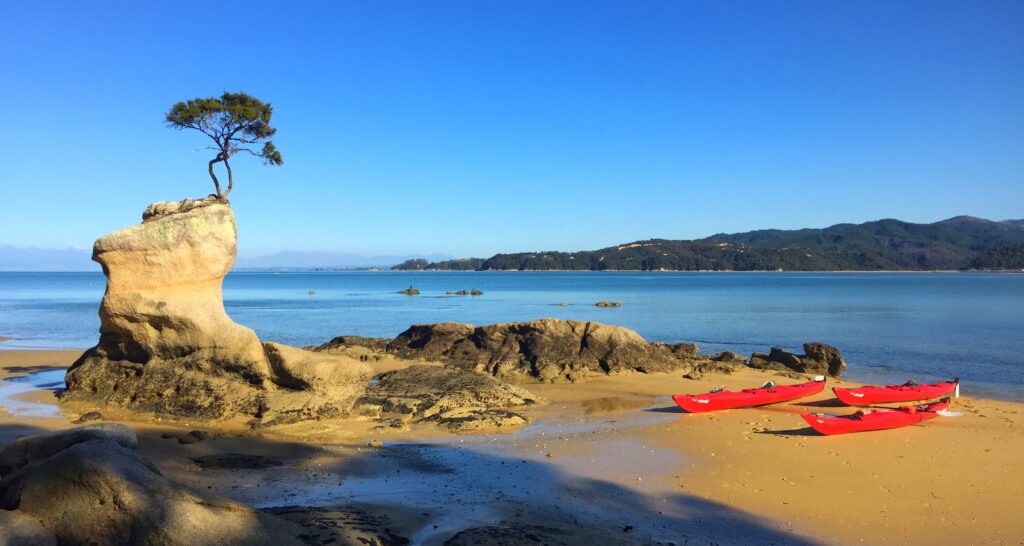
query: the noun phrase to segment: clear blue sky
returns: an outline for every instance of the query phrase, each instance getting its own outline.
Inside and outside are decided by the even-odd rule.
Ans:
[[[962,213],[996,219],[1024,217],[1024,2],[627,2],[561,1],[369,2],[61,2],[5,0],[0,12],[0,244],[44,247],[89,246],[98,235],[138,221],[148,202],[206,195],[212,190],[200,135],[166,129],[161,118],[176,100],[240,89],[272,103],[284,167],[270,168],[243,156],[236,160],[236,188],[231,197],[241,227],[241,254],[251,256],[287,249],[379,254],[428,252],[488,256],[499,251],[590,249],[647,237],[690,238],[750,229],[816,227],[890,217],[926,223]]]

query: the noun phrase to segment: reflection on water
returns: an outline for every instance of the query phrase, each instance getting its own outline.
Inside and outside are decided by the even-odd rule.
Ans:
[[[61,416],[61,411],[55,400],[43,402],[31,402],[16,399],[21,395],[35,390],[46,390],[55,392],[65,387],[64,379],[66,368],[53,369],[33,372],[26,375],[4,379],[0,379],[0,407],[5,408],[12,416],[31,417],[49,417],[56,418]]]

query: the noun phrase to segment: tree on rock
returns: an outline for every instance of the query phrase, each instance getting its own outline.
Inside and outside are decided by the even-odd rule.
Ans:
[[[271,141],[267,140],[259,152],[247,148],[276,134],[276,129],[270,126],[273,107],[245,93],[224,92],[220,98],[198,98],[176,103],[166,115],[166,122],[174,129],[193,129],[199,131],[214,141],[216,145],[206,147],[216,152],[216,156],[209,162],[208,170],[216,189],[216,196],[222,200],[226,200],[233,187],[233,178],[229,159],[238,152],[245,152],[262,159],[266,165],[283,165],[282,156]],[[223,192],[214,170],[214,165],[223,162],[228,176],[228,186]]]

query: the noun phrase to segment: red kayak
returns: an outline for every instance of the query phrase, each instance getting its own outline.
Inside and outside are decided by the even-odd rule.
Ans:
[[[744,407],[759,406],[789,401],[822,392],[825,386],[825,377],[818,376],[812,381],[795,385],[775,386],[733,391],[723,390],[695,395],[673,395],[672,399],[680,407],[690,413],[697,413]]]
[[[857,388],[846,388],[834,387],[833,390],[838,399],[847,405],[859,406],[889,403],[908,402],[938,398],[949,395],[958,389],[959,382],[958,378],[951,381],[929,384],[917,384],[911,381],[902,385],[876,386],[865,386]]]
[[[935,417],[949,408],[949,398],[940,401],[920,406],[908,406],[893,410],[861,410],[851,415],[840,416],[810,413],[802,413],[803,419],[820,434],[827,435],[834,435],[847,433],[891,429],[915,424]]]

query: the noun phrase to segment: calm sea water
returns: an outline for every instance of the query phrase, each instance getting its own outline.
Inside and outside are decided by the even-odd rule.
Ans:
[[[1024,401],[1024,275],[1005,274],[711,273],[584,273],[344,272],[272,273],[234,272],[225,279],[224,296],[228,313],[238,322],[253,328],[261,338],[299,346],[321,343],[340,334],[392,337],[414,323],[455,321],[479,324],[531,320],[544,317],[589,320],[626,326],[655,341],[698,343],[704,352],[729,350],[745,354],[778,346],[799,352],[804,341],[822,341],[840,347],[850,366],[848,378],[872,381],[930,380],[961,376],[967,392]],[[104,277],[98,273],[0,273],[0,335],[13,339],[0,343],[1,348],[76,348],[94,345],[98,337],[98,306],[104,290]],[[445,290],[483,289],[483,297],[445,296]],[[597,308],[592,305],[601,299],[623,302],[622,308]],[[413,284],[423,292],[417,297],[395,293]]]

